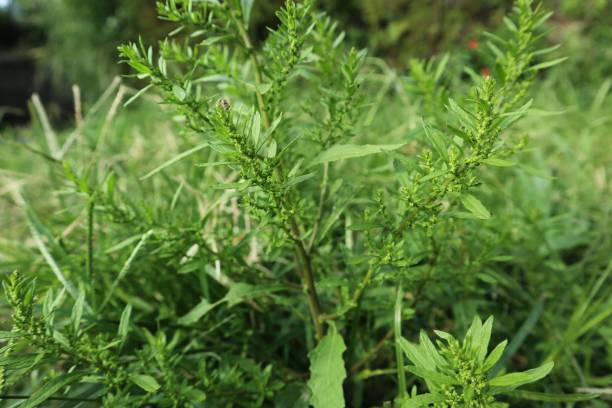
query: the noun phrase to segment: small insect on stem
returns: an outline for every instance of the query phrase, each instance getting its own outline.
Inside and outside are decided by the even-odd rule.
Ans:
[[[223,98],[220,98],[217,102],[218,109],[219,108],[223,110],[226,111],[230,109],[230,103],[227,99]]]

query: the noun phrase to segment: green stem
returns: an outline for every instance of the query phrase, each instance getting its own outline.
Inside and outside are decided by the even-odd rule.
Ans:
[[[321,340],[324,333],[320,318],[321,314],[321,309],[317,294],[312,263],[305,246],[300,236],[300,232],[295,218],[291,217],[290,222],[290,228],[294,237],[296,256],[304,286],[307,292],[309,308],[315,330],[317,341]],[[230,11],[230,17],[240,36],[249,55],[250,60],[253,66],[256,87],[255,92],[260,113],[263,125],[265,129],[269,129],[271,124],[262,94],[260,90],[263,80],[262,73],[253,45],[242,21],[238,18]]]
[[[268,114],[263,97],[260,90],[263,80],[260,67],[254,49],[252,42],[241,20],[237,18],[230,12],[231,19],[237,29],[246,49],[253,67],[255,79],[255,92],[260,112],[263,125],[266,129],[270,128],[271,123]]]
[[[329,162],[325,162],[323,168],[323,179],[321,184],[321,188],[319,200],[319,206],[317,218],[313,227],[312,234],[308,246],[308,251],[311,252],[314,245],[316,241],[321,222],[323,217],[324,209],[324,205],[327,193],[328,180],[329,176]]]
[[[364,354],[362,358],[352,365],[350,369],[350,375],[352,376],[364,365],[368,362],[380,352],[385,346],[388,340],[393,336],[395,331],[392,327],[375,346]]]
[[[395,346],[396,361],[398,381],[398,394],[397,399],[400,403],[407,399],[406,381],[403,352],[400,345],[400,340],[402,337],[401,329],[402,317],[402,303],[403,293],[401,279],[397,286],[394,320]]]
[[[90,196],[87,211],[87,217],[88,221],[87,230],[87,262],[86,266],[87,272],[87,278],[91,284],[92,290],[91,294],[92,298],[92,305],[95,311],[96,302],[95,301],[95,288],[94,263],[93,244],[94,222],[94,216],[95,202],[93,197]]]
[[[318,343],[323,337],[324,333],[321,321],[321,308],[317,293],[312,264],[311,260],[307,253],[302,240],[300,238],[299,228],[293,217],[291,220],[291,231],[294,236],[296,255],[301,271],[301,276],[307,293],[309,308],[315,330],[317,341]]]

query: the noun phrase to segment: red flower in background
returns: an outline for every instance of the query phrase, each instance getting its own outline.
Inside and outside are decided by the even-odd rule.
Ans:
[[[491,76],[491,69],[487,67],[483,67],[480,72],[482,76],[487,77]]]
[[[478,41],[475,39],[473,38],[468,41],[467,45],[470,50],[475,50],[478,46]]]

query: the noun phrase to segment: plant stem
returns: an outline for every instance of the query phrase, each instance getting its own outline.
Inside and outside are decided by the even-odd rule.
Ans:
[[[395,348],[398,383],[398,393],[397,400],[401,403],[407,398],[406,389],[406,380],[404,366],[404,361],[403,352],[400,345],[400,340],[402,337],[401,329],[402,317],[402,301],[403,293],[401,279],[397,286],[397,291],[395,307],[394,321],[395,343]]]
[[[300,232],[294,217],[291,220],[291,229],[294,239],[297,259],[300,266],[301,272],[301,276],[307,292],[309,308],[316,334],[317,342],[321,340],[324,334],[320,318],[321,314],[321,308],[319,303],[311,260],[304,246],[303,242],[300,238]]]
[[[323,178],[321,186],[321,190],[319,200],[319,206],[317,218],[313,227],[312,234],[308,245],[308,249],[309,253],[311,252],[316,240],[319,228],[322,220],[324,209],[324,203],[326,198],[329,174],[329,162],[325,162],[323,168]]]
[[[263,80],[260,67],[250,38],[241,20],[237,18],[230,12],[231,18],[243,42],[253,66],[255,81],[255,92],[264,128],[269,129],[271,123],[268,114],[263,97],[260,90]]]
[[[92,290],[91,294],[92,298],[92,304],[94,311],[96,307],[95,294],[94,260],[93,251],[94,215],[95,204],[94,197],[89,197],[89,200],[87,210],[87,217],[88,221],[87,228],[87,262],[86,266],[87,272],[87,278],[91,284]]]
[[[365,353],[365,355],[358,361],[351,366],[350,371],[350,375],[352,376],[364,365],[370,360],[378,354],[384,347],[387,341],[393,336],[395,331],[394,328],[390,328],[380,341],[371,349]]]
[[[321,340],[324,334],[320,319],[321,313],[321,309],[317,294],[312,263],[300,234],[299,228],[293,216],[290,220],[290,229],[294,238],[295,248],[297,261],[301,270],[300,274],[307,292],[309,308],[316,334],[317,342]],[[240,36],[249,55],[250,60],[253,66],[256,87],[255,92],[263,125],[265,129],[269,129],[271,124],[260,87],[263,82],[261,71],[252,43],[243,23],[230,10],[230,16]]]

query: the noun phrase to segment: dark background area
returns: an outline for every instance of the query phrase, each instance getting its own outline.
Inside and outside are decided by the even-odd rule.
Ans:
[[[0,112],[1,124],[19,124],[28,123],[27,102],[33,92],[39,93],[53,118],[61,120],[71,101],[70,89],[74,83],[80,86],[84,101],[91,101],[102,92],[115,75],[125,74],[124,66],[117,64],[116,47],[123,42],[136,39],[141,35],[146,43],[155,42],[170,28],[156,17],[155,2],[151,0],[91,0],[0,0]],[[372,55],[380,56],[394,67],[405,68],[412,57],[425,58],[440,52],[464,52],[470,40],[489,28],[497,25],[513,2],[505,0],[419,0],[320,0],[317,5],[338,20],[353,43],[360,47],[367,47]],[[556,41],[564,42],[565,52],[574,56],[567,70],[574,80],[595,82],[611,73],[610,47],[612,18],[611,7],[608,0],[559,0],[544,2],[546,7],[555,11],[552,26]],[[250,29],[259,42],[267,35],[267,27],[276,25],[274,12],[283,0],[258,0]]]

